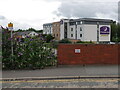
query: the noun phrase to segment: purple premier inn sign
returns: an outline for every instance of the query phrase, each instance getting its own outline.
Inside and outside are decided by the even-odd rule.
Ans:
[[[101,28],[100,26],[100,34],[106,34],[104,35],[110,34],[110,28],[106,26],[102,26]]]

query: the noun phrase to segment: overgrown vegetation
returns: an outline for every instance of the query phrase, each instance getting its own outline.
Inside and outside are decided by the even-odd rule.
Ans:
[[[3,30],[3,37],[2,44],[3,42],[2,50],[3,54],[2,52],[3,59],[2,60],[3,67],[1,68],[6,69],[37,69],[44,68],[48,66],[52,66],[56,65],[56,58],[54,52],[52,52],[53,47],[52,46],[51,44],[48,45],[44,39],[42,35],[32,38],[28,37],[25,40],[24,38],[24,42],[18,42],[15,40],[10,38],[10,31],[8,30]],[[13,42],[13,49],[14,51],[12,56],[11,52],[11,39]]]
[[[113,23],[111,25],[111,41],[114,42],[120,42],[120,24],[118,23],[119,24]]]

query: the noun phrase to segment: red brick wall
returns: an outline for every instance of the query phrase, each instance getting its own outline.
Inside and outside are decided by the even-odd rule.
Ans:
[[[120,43],[118,46],[118,62],[120,65]]]
[[[58,47],[58,64],[61,65],[73,65],[88,64],[118,64],[118,61],[119,57],[118,57],[120,54],[120,45],[115,44],[109,45],[111,44],[60,44]],[[79,53],[75,53],[75,49],[79,49],[82,51]],[[118,50],[119,47],[119,52]]]

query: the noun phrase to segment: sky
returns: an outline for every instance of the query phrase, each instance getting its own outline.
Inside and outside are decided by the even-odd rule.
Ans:
[[[107,19],[111,19],[117,21],[118,19],[118,4],[119,0],[0,0],[0,25],[4,26],[2,27],[7,27],[7,24],[11,22],[14,24],[14,30],[23,29],[34,28],[38,30],[44,29],[42,25],[45,23],[49,23],[57,21],[61,21],[59,20],[65,18],[69,19],[72,18],[72,19],[77,18],[94,18]]]

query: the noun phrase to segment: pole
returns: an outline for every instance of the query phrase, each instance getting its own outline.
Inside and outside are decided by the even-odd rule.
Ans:
[[[11,32],[11,54],[13,57],[13,31],[12,33],[13,29],[13,24],[10,22],[8,25],[8,27]]]
[[[13,39],[12,28],[11,30],[11,53],[13,57]]]

